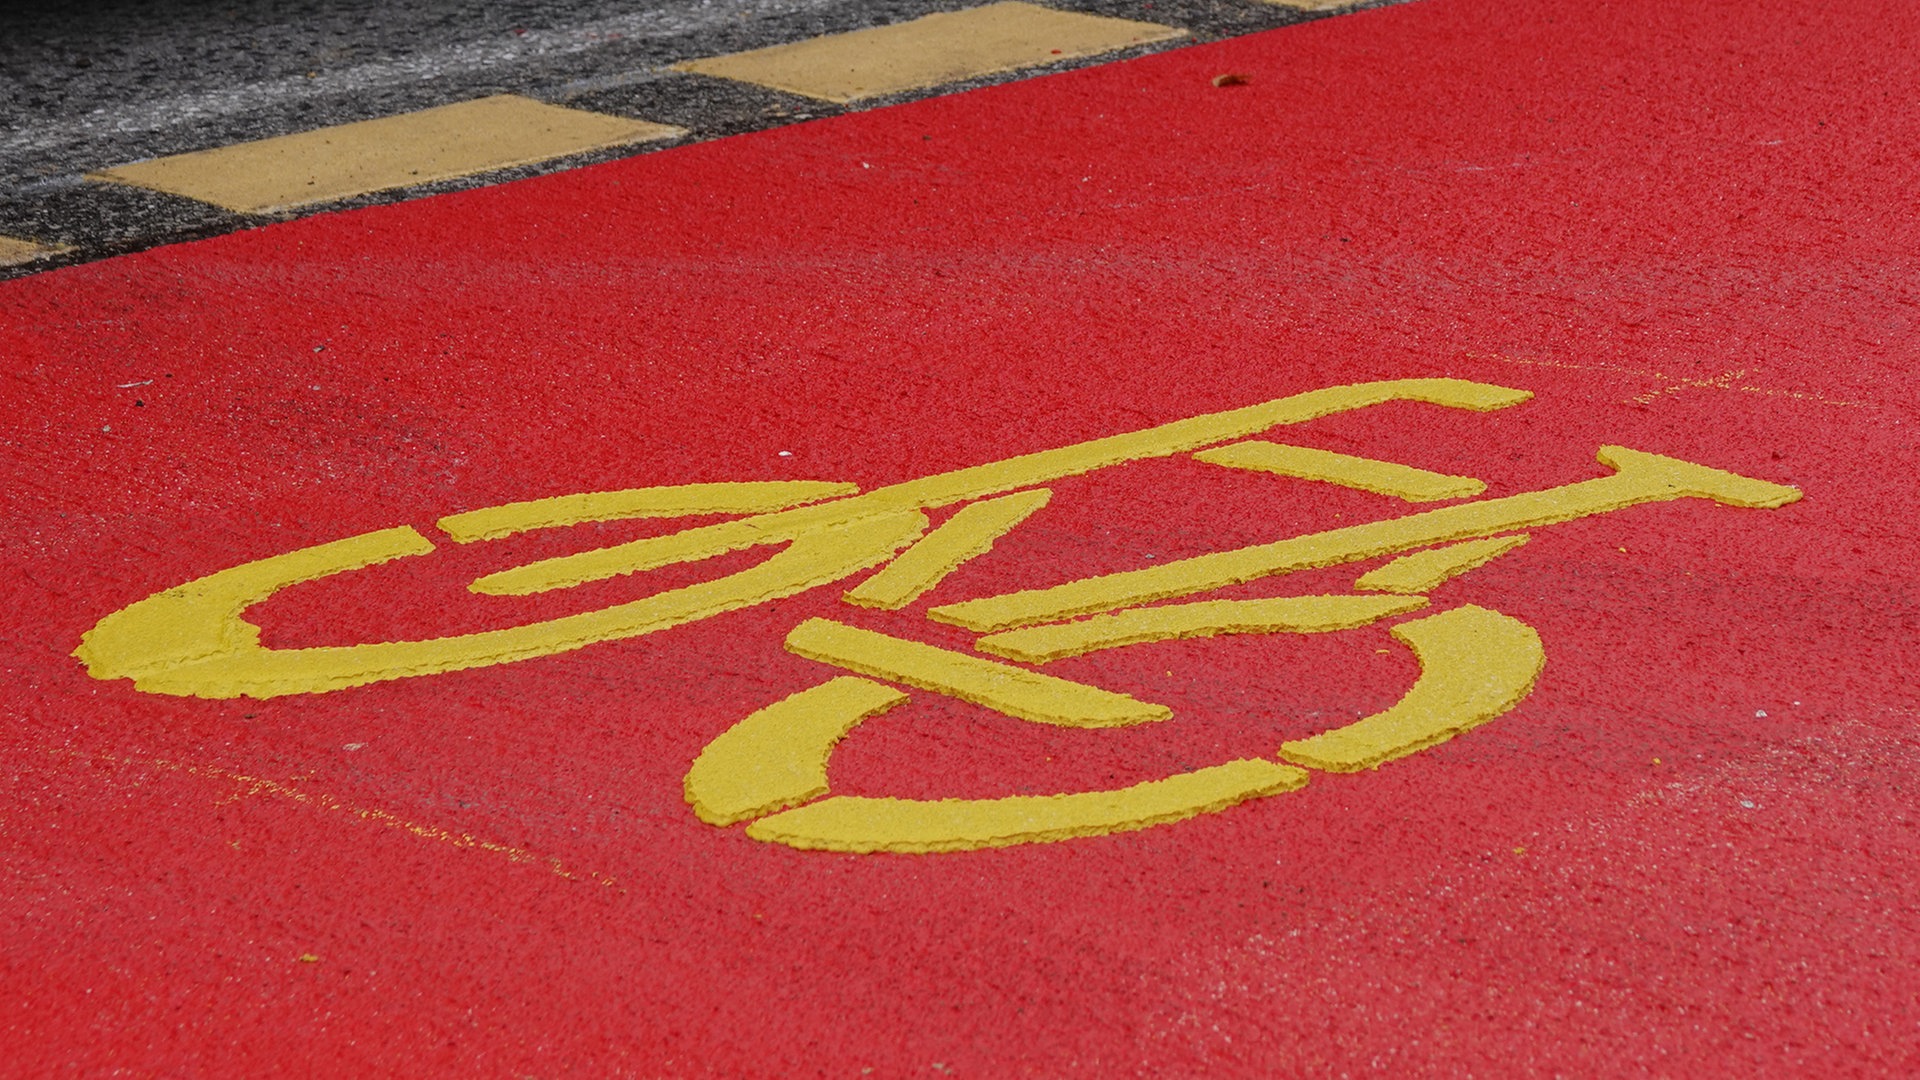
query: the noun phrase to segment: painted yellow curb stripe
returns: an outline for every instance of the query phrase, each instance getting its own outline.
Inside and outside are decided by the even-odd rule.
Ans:
[[[908,22],[683,63],[679,70],[751,83],[806,96],[841,103],[917,89],[1184,36],[1187,31],[1158,24],[1066,12],[1019,2],[1003,2],[956,12],[931,14]]]
[[[1437,744],[1508,711],[1528,695],[1545,664],[1544,651],[1538,634],[1524,623],[1488,609],[1467,605],[1441,614],[1401,624],[1390,633],[1414,650],[1423,674],[1408,693],[1392,707],[1339,729],[1282,745],[1280,757],[1296,764],[1327,771],[1350,772],[1371,768]]]
[[[862,674],[952,696],[1027,721],[1081,728],[1122,726],[1171,718],[1171,709],[1122,694],[931,646],[814,617],[796,627],[786,639],[786,648],[795,654]]]
[[[1520,534],[1460,543],[1401,556],[1360,577],[1355,584],[1358,589],[1405,594],[1425,593],[1456,576],[1483,565],[1526,542],[1529,535]]]
[[[446,106],[118,166],[90,177],[185,196],[241,213],[265,213],[541,161],[592,150],[681,135],[681,128],[566,108],[512,95],[500,95]]]
[[[71,250],[65,246],[44,244],[29,240],[0,235],[0,267],[9,267],[24,264],[38,259]]]
[[[1227,634],[1306,633],[1351,629],[1426,605],[1425,597],[1388,597],[1321,595],[1242,601],[1208,601],[1128,611],[1072,623],[1032,627],[983,637],[974,644],[980,651],[1027,663],[1040,663],[1109,648],[1156,641]]]
[[[1250,441],[1208,450],[1194,455],[1198,461],[1233,468],[1265,472],[1295,478],[1320,481],[1417,502],[1468,497],[1482,493],[1487,485],[1479,479],[1435,473],[1396,463],[1316,449],[1262,441]]]
[[[1245,759],[1112,791],[975,800],[955,799],[931,801],[890,798],[833,797],[754,822],[745,831],[751,838],[803,848],[858,853],[882,851],[913,853],[967,850],[1134,830],[1216,811],[1253,798],[1297,789],[1308,783],[1308,772],[1268,761]]]
[[[859,586],[843,594],[846,601],[861,606],[891,610],[907,606],[936,585],[965,562],[989,551],[996,540],[1049,502],[1051,491],[1044,489],[974,503],[964,508]]]
[[[841,677],[802,691],[749,715],[715,739],[697,757],[684,781],[685,796],[699,818],[722,827],[801,804],[828,793],[828,760],[835,745],[857,725],[910,699],[906,692],[861,678]]]

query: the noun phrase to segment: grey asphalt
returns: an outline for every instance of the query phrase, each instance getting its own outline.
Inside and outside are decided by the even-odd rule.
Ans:
[[[71,253],[0,272],[3,277],[251,226],[273,218],[245,217],[187,199],[90,181],[85,174],[112,165],[504,93],[682,126],[695,141],[835,114],[840,107],[740,84],[671,71],[674,62],[910,19],[934,11],[974,6],[983,0],[567,0],[557,3],[438,0],[406,5],[363,0],[240,0],[159,3],[15,3],[0,19],[0,234],[70,247]],[[1174,25],[1192,32],[1186,40],[1133,50],[1156,51],[1321,17],[1257,0],[1046,0],[1049,6]],[[301,213],[396,200],[483,184],[674,145],[650,144],[370,196]],[[860,103],[861,109],[894,104],[891,98]],[[1110,56],[1040,70],[1110,61]],[[980,82],[1032,76],[1030,71]]]

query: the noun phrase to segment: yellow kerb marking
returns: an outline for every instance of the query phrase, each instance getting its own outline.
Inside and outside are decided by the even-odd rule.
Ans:
[[[20,265],[45,257],[72,250],[67,246],[43,244],[33,241],[0,235],[0,267],[8,267]]]
[[[859,853],[879,852],[918,853],[970,850],[1135,830],[1221,810],[1253,798],[1295,790],[1308,783],[1308,772],[1269,761],[1246,759],[1111,791],[988,799],[913,800],[889,798],[833,797],[754,822],[745,829],[750,837],[800,848]]]
[[[1801,498],[1798,489],[1755,480],[1675,459],[1608,445],[1599,449],[1598,460],[1618,471],[1611,475],[1524,494],[1451,506],[1402,517],[1167,563],[1153,568],[1084,579],[1045,589],[1030,590],[932,608],[928,617],[984,633],[1209,591],[1275,574],[1344,563],[1424,546],[1561,522],[1645,503],[1697,496],[1739,507],[1774,508]]]
[[[1133,610],[1072,623],[1033,627],[984,637],[975,642],[976,649],[1013,660],[1035,664],[1109,648],[1147,642],[1224,634],[1305,633],[1350,629],[1425,606],[1425,598],[1324,595],[1241,601],[1211,601]]]
[[[1454,577],[1483,565],[1526,542],[1529,537],[1525,534],[1464,542],[1405,555],[1361,576],[1355,584],[1358,589],[1405,594],[1425,593]]]
[[[880,488],[859,496],[732,521],[541,561],[478,579],[470,588],[486,594],[519,595],[576,585],[791,537],[801,532],[888,510],[930,509],[1027,488],[1121,464],[1189,452],[1220,442],[1247,437],[1277,425],[1297,423],[1392,401],[1415,401],[1475,411],[1491,411],[1519,404],[1531,398],[1531,392],[1454,379],[1393,380],[1326,388],[1239,409],[1182,420],[1152,428],[1025,455]]]
[[[840,103],[917,89],[1184,36],[1186,31],[1163,25],[1061,11],[1019,2],[1002,2],[962,11],[932,14],[907,22],[679,64],[679,70],[741,81]]]
[[[897,609],[912,603],[964,563],[989,551],[996,540],[1046,504],[1052,493],[1043,489],[974,503],[960,511],[859,586],[844,594],[845,601],[870,608]]]
[[[1020,719],[1055,725],[1086,728],[1122,726],[1170,718],[1168,707],[1138,700],[1133,697],[991,661],[818,618],[801,623],[787,636],[786,647],[792,653],[862,674],[952,696]]]
[[[371,533],[252,562],[155,594],[105,618],[84,636],[76,654],[96,679],[130,677],[141,691],[213,698],[256,697],[334,690],[388,679],[440,673],[555,654],[594,643],[637,636],[801,592],[881,563],[918,537],[927,524],[923,514],[905,511],[806,534],[756,567],[604,609],[503,629],[424,640],[278,650],[262,648],[259,628],[241,619],[242,611],[287,586],[434,550],[426,539],[407,526]]]
[[[1522,622],[1490,610],[1470,605],[1394,627],[1393,636],[1413,649],[1423,672],[1402,700],[1383,711],[1346,726],[1307,739],[1283,743],[1280,757],[1300,765],[1333,772],[1351,772],[1372,768],[1439,743],[1510,710],[1529,694],[1545,663],[1539,635]]]
[[[765,481],[701,483],[576,494],[519,502],[447,516],[437,522],[438,527],[457,543],[494,539],[526,531],[584,523],[626,519],[736,513],[764,513],[822,499],[858,493],[857,485],[822,481]]]
[[[827,763],[834,745],[861,722],[908,700],[907,693],[862,678],[841,677],[792,695],[741,720],[709,744],[696,759],[685,779],[685,797],[701,820],[723,827],[791,807],[828,793]]]
[[[1417,502],[1469,497],[1485,491],[1485,483],[1477,479],[1436,473],[1400,464],[1310,448],[1259,441],[1232,444],[1193,455],[1199,461],[1226,467],[1260,471],[1296,478],[1326,482]]]
[[[181,195],[243,213],[265,213],[541,161],[587,151],[680,135],[684,131],[670,126],[549,105],[515,95],[501,95],[404,114],[117,166],[90,177]]]

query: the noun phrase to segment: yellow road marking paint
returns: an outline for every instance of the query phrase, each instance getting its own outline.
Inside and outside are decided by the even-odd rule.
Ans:
[[[828,793],[827,764],[834,745],[861,722],[909,700],[906,692],[861,678],[840,677],[797,693],[744,718],[712,741],[695,760],[685,779],[685,797],[700,819],[720,827],[792,807]]]
[[[1040,723],[1083,728],[1123,726],[1171,718],[1171,709],[1121,694],[952,651],[814,617],[799,625],[786,637],[786,649],[798,655],[866,675],[952,696],[1014,717]]]
[[[1289,477],[1320,481],[1417,502],[1469,497],[1485,491],[1485,483],[1477,479],[1436,473],[1400,464],[1309,448],[1255,440],[1196,453],[1196,460],[1226,467],[1266,472]]]
[[[601,610],[502,630],[424,640],[296,650],[266,650],[259,646],[259,629],[240,618],[245,609],[289,585],[434,550],[432,544],[411,528],[385,530],[258,560],[160,591],[100,620],[74,652],[96,679],[130,678],[143,691],[217,698],[315,692],[551,655],[598,642],[636,636],[787,596],[880,565],[920,536],[927,522],[920,510],[1016,490],[1114,465],[1190,451],[1273,427],[1404,399],[1483,412],[1527,401],[1529,392],[1453,379],[1407,379],[1324,388],[1264,403],[948,472],[821,504],[790,509],[536,563],[474,582],[476,592],[535,592],[763,544],[794,540],[790,549],[747,571]]]
[[[710,557],[763,544],[781,542],[821,528],[837,527],[880,511],[856,498],[705,526],[541,561],[479,577],[468,588],[483,595],[524,595]]]
[[[889,798],[833,797],[754,822],[745,829],[750,837],[800,848],[858,853],[877,852],[921,853],[967,850],[1135,830],[1220,810],[1253,798],[1299,789],[1309,781],[1308,772],[1269,761],[1246,759],[1111,791],[985,799],[912,800]]]
[[[1800,491],[1671,458],[1605,445],[1598,452],[1599,461],[1618,470],[1612,475],[1507,497],[1457,505],[1406,516],[1171,562],[1149,569],[1123,572],[933,608],[928,617],[980,632],[990,632],[1209,591],[1271,575],[1343,563],[1435,544],[1567,521],[1643,503],[1698,496],[1742,508],[1774,508],[1800,499]]]
[[[974,503],[961,510],[862,584],[844,594],[845,601],[861,606],[891,610],[906,606],[937,585],[963,563],[986,553],[1006,533],[1048,502],[1051,492],[1044,489]]]
[[[0,267],[8,267],[20,265],[42,258],[72,250],[66,246],[44,244],[29,240],[0,235]]]
[[[1280,757],[1296,764],[1327,771],[1350,772],[1371,768],[1437,744],[1508,711],[1528,695],[1546,662],[1539,635],[1524,623],[1487,609],[1470,605],[1398,625],[1391,634],[1414,650],[1423,671],[1412,689],[1392,707],[1341,728],[1282,745]]]
[[[1378,619],[1424,607],[1425,598],[1324,595],[1241,601],[1209,601],[1133,610],[1071,623],[1032,627],[983,637],[974,644],[980,651],[1022,662],[1035,664],[1109,648],[1155,641],[1226,634],[1305,633],[1334,631],[1364,626]]]
[[[769,542],[887,510],[928,509],[1030,487],[1116,465],[1197,450],[1227,440],[1247,437],[1278,425],[1297,423],[1393,401],[1412,401],[1479,412],[1502,409],[1530,400],[1532,392],[1450,378],[1392,380],[1330,387],[1259,404],[957,470],[881,488],[851,498],[734,521],[540,561],[478,579],[470,588],[489,595],[519,595],[576,585]]]
[[[242,213],[265,213],[547,160],[572,154],[685,134],[680,128],[560,107],[513,95],[499,95],[415,112],[117,166],[90,177],[180,195]]]
[[[1061,11],[1019,2],[1001,2],[961,11],[937,13],[903,23],[678,64],[679,70],[735,80],[840,103],[918,89],[1185,36],[1186,31],[1163,25]]]
[[[494,539],[530,530],[623,519],[738,513],[764,513],[822,499],[858,493],[857,485],[819,481],[768,481],[687,484],[568,495],[514,503],[442,517],[436,525],[458,543]]]
[[[1361,576],[1354,585],[1359,589],[1404,594],[1425,593],[1454,577],[1483,565],[1526,542],[1529,537],[1525,534],[1465,542],[1405,555]]]
[[[895,512],[804,535],[767,560],[747,570],[603,609],[504,629],[422,640],[294,649],[262,648],[259,628],[241,619],[242,611],[287,586],[434,550],[426,539],[408,526],[379,531],[252,562],[155,594],[105,618],[84,636],[76,654],[95,678],[131,677],[140,690],[208,698],[255,697],[330,691],[389,679],[446,672],[555,654],[593,643],[637,636],[791,595],[879,564],[919,537],[926,525],[924,514]]]

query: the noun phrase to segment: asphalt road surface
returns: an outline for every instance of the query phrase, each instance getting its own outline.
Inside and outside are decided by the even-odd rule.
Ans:
[[[27,4],[0,19],[0,234],[71,250],[0,272],[0,277],[243,227],[258,222],[191,199],[88,180],[88,173],[115,165],[506,93],[598,112],[673,124],[697,141],[846,111],[843,106],[737,82],[674,71],[677,62],[909,20],[926,13],[969,6],[957,0],[690,0],[642,4],[596,1],[390,4],[361,0],[285,3],[235,0],[228,2]],[[1052,7],[1174,25],[1191,32],[1186,39],[861,101],[864,108],[1317,18],[1378,3],[1274,5],[1253,0],[1067,0]],[[663,147],[659,144],[591,153],[360,197],[335,205],[360,205],[491,183]]]

